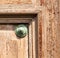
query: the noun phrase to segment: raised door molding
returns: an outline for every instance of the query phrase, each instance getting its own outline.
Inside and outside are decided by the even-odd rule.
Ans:
[[[26,0],[26,1],[22,3],[20,4],[21,3],[17,4],[18,3],[14,4],[14,2],[11,4],[6,3],[8,4],[3,3],[5,4],[2,3],[0,6],[0,14],[37,14],[38,26],[37,30],[38,28],[38,38],[37,36],[38,40],[37,38],[38,42],[38,47],[37,52],[38,50],[37,55],[38,55],[37,58],[60,58],[60,39],[59,41],[60,37],[60,34],[59,36],[60,32],[59,33],[60,27],[59,29],[60,25],[60,21],[59,23],[60,19],[59,17],[60,11],[60,7],[59,9],[60,3],[59,5],[60,1],[58,0],[37,0],[39,1],[35,0],[32,0],[28,2],[25,2],[29,0]]]

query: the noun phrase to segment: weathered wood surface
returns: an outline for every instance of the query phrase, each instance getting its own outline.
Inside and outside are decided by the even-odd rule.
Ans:
[[[0,23],[0,58],[22,58],[20,57],[24,58],[28,58],[28,34],[26,37],[22,38],[22,39],[17,37],[14,30],[15,26],[13,25],[1,25]]]
[[[36,58],[36,45],[35,44],[36,41],[35,42],[36,38],[35,38],[36,36],[35,36],[36,34],[35,34],[35,31],[36,29],[35,29],[35,23],[36,23],[36,21],[35,18],[33,19],[34,21],[32,21],[31,15],[29,19],[28,18],[26,19],[26,18],[21,18],[19,19],[19,18],[16,18],[14,19],[14,17],[9,19],[9,18],[6,18],[4,19],[3,17],[2,19],[0,18],[0,21],[1,23],[0,23],[0,49],[1,51],[0,51],[0,54],[1,56],[0,56],[1,58]],[[28,26],[28,34],[24,38],[19,38],[16,36],[16,34],[15,34],[15,29],[17,26],[18,25],[23,22],[25,24],[25,23],[30,23],[27,25]],[[12,22],[13,19],[14,23]],[[19,21],[20,23],[17,22]],[[6,19],[8,19],[6,20]],[[15,21],[15,20],[17,20]],[[10,20],[11,19],[11,20]],[[25,19],[25,20],[24,19]],[[28,20],[27,19],[28,19]],[[8,22],[8,23],[7,23]],[[18,24],[17,23],[18,23]]]
[[[37,0],[0,0],[0,4],[34,4],[38,2],[39,3]]]
[[[42,4],[41,2],[42,6],[44,6],[44,8],[42,8],[42,58],[60,58],[60,54],[59,56],[60,52],[60,35],[59,37],[60,33],[60,25],[59,27],[60,22],[60,20],[59,16],[60,18],[59,14],[60,10],[59,12],[59,2],[60,4],[59,0],[41,0]]]
[[[37,31],[39,31],[38,35],[39,33],[38,37],[39,35],[38,42],[38,57],[41,58],[60,58],[60,6],[59,8],[60,4],[60,0],[20,0],[22,1],[19,0],[19,2],[17,1],[16,3],[16,0],[13,1],[11,0],[11,2],[5,0],[5,2],[0,3],[0,4],[4,4],[2,5],[0,5],[0,13],[39,13],[38,18],[40,19],[38,20],[39,24],[38,22],[39,28],[38,26],[39,30]],[[17,5],[15,6],[12,4],[19,4],[18,8]],[[5,5],[6,4],[8,5]]]

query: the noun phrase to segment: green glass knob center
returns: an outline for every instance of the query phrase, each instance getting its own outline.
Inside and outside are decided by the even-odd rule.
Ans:
[[[28,33],[27,28],[25,25],[19,25],[15,30],[16,35],[21,38],[25,37],[27,34]]]

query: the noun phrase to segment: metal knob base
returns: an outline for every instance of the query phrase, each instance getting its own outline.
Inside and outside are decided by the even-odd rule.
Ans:
[[[27,35],[28,31],[27,26],[26,26],[22,24],[20,25],[18,25],[15,30],[16,37],[17,36],[21,38],[25,37]]]

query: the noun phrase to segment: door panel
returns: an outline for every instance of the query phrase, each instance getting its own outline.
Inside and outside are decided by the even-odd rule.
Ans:
[[[28,58],[28,33],[24,38],[20,38],[16,36],[15,31],[16,25],[14,24],[0,24],[0,58]]]
[[[37,34],[36,25],[37,27],[36,18],[36,14],[5,14],[7,15],[3,14],[5,15],[0,15],[0,58],[36,58],[37,57],[36,52],[37,54],[37,47],[38,49],[36,42],[37,44],[37,36],[36,38]],[[27,30],[27,35],[26,36],[21,38],[17,36],[19,35],[16,34],[16,27],[23,25],[22,24],[26,26],[28,31]],[[25,28],[24,30],[26,30]]]

